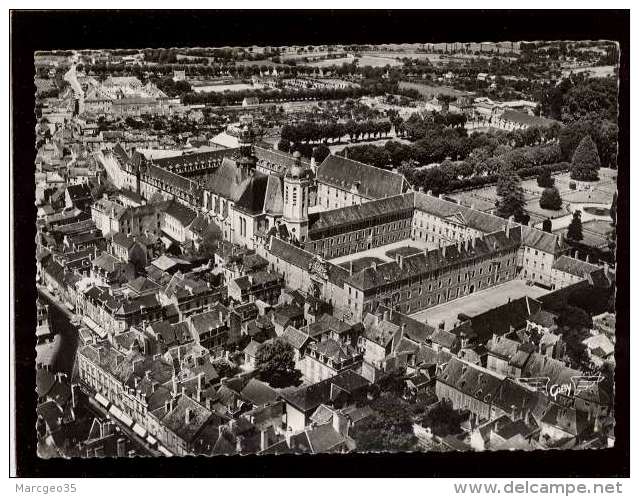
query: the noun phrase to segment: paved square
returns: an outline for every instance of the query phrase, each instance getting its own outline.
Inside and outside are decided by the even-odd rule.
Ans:
[[[514,300],[527,296],[536,298],[549,292],[549,290],[536,286],[528,286],[524,280],[516,279],[494,287],[486,289],[464,297],[412,314],[412,318],[436,327],[444,320],[444,330],[452,329],[460,313],[471,317],[507,303],[509,299]]]

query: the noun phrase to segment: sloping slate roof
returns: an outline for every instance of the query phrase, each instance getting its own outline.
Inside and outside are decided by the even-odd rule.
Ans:
[[[599,266],[582,261],[578,259],[563,255],[555,261],[552,267],[553,269],[584,278],[591,273],[601,269]]]
[[[295,165],[295,160],[292,155],[284,152],[265,148],[266,147],[254,146],[254,152],[259,162],[267,162],[273,165],[270,168],[282,174]],[[303,165],[310,166],[310,161],[302,157],[301,160]]]
[[[227,199],[237,202],[241,197],[247,187],[248,183],[252,180],[253,176],[246,173],[236,165],[235,161],[229,157],[224,157],[220,165],[213,175],[208,180],[205,188],[215,194]],[[253,174],[259,176],[265,176],[260,173]]]
[[[250,214],[258,214],[263,212],[267,190],[267,186],[269,182],[269,176],[256,173],[256,174],[249,178],[240,196],[235,203],[235,208],[240,211]]]
[[[508,221],[500,217],[476,210],[471,209],[468,207],[421,192],[414,192],[414,205],[416,209],[443,218],[448,218],[454,216],[460,216],[464,221],[467,226],[485,233],[489,233],[502,230]]]
[[[319,453],[331,452],[331,451],[345,442],[345,438],[339,433],[335,431],[332,424],[327,423],[316,427],[305,432],[307,436],[311,447],[311,451],[316,454]]]
[[[511,228],[509,237],[503,232],[499,231],[485,236],[483,240],[478,238],[473,248],[470,244],[467,249],[462,245],[461,251],[457,245],[446,246],[445,255],[443,250],[438,248],[404,257],[402,268],[397,261],[392,261],[367,268],[349,277],[347,281],[351,286],[365,291],[377,287],[436,270],[440,270],[452,264],[457,264],[466,260],[471,260],[478,256],[487,255],[498,250],[513,248],[519,245],[520,237],[520,232],[518,228]]]
[[[307,341],[310,338],[309,335],[291,326],[288,326],[282,335],[282,338],[288,342],[292,346],[296,349],[300,349]]]
[[[241,391],[240,394],[254,405],[259,406],[267,404],[276,400],[278,396],[277,392],[266,383],[253,378],[247,384]]]
[[[406,192],[410,187],[403,175],[338,156],[329,154],[318,168],[317,178],[319,182],[344,190],[350,191],[353,186],[357,187],[360,195],[373,199],[377,199],[400,194]]]
[[[188,442],[192,441],[211,416],[213,413],[197,402],[182,394],[179,398],[175,409],[166,414],[162,421],[165,426],[182,439]],[[190,422],[186,423],[186,414],[188,408],[191,417]]]
[[[173,186],[183,191],[192,191],[195,193],[198,188],[196,183],[184,177],[157,166],[150,162],[145,165],[145,174],[152,178],[157,179]],[[140,153],[143,162],[146,161]],[[137,151],[134,156],[139,153]]]
[[[479,343],[484,343],[491,339],[494,334],[503,335],[512,329],[520,329],[526,327],[526,320],[540,309],[542,305],[538,300],[525,296],[502,305],[478,315],[472,317],[470,321],[472,330],[476,336]]]
[[[308,270],[310,262],[315,258],[314,254],[304,250],[275,237],[271,237],[269,250],[271,254],[282,260],[305,270]]]
[[[487,342],[486,347],[489,352],[493,354],[504,358],[509,359],[516,353],[518,349],[521,344],[519,342],[510,339],[503,336],[496,336]]]
[[[449,385],[466,394],[484,402],[490,402],[490,398],[497,392],[503,377],[492,371],[461,361],[453,356],[437,379],[442,382]]]
[[[197,213],[191,209],[179,203],[174,201],[168,206],[166,210],[166,214],[178,220],[185,227],[191,224],[196,217]]]
[[[527,226],[522,226],[522,243],[527,246],[540,250],[547,253],[556,253],[556,251],[564,248],[564,244],[558,235]]]
[[[116,266],[120,264],[119,260],[106,252],[104,252],[93,261],[93,265],[102,269],[108,272],[112,272],[115,270]]]
[[[209,165],[214,164],[220,161],[225,157],[236,151],[233,149],[221,149],[218,150],[188,154],[172,157],[168,157],[154,160],[154,164],[162,168],[169,170],[184,166],[197,166],[205,164]]]
[[[283,198],[282,187],[280,179],[269,174],[264,200],[263,209],[265,213],[274,215],[283,214]]]
[[[91,196],[91,191],[88,185],[84,184],[79,184],[77,185],[71,185],[67,186],[67,191],[72,201],[73,200],[87,198]]]
[[[355,222],[359,223],[373,218],[403,211],[413,212],[413,201],[412,194],[399,195],[348,207],[326,211],[309,216],[309,235],[312,240],[312,232],[335,227],[341,225]]]

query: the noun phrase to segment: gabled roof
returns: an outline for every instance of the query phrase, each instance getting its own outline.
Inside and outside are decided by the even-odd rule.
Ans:
[[[254,378],[252,378],[240,392],[241,396],[256,406],[262,406],[275,401],[278,397],[277,392],[267,384]]]
[[[598,270],[602,269],[601,267],[581,260],[564,255],[563,255],[556,259],[552,267],[555,270],[565,272],[578,277],[585,278],[590,274]]]
[[[360,195],[372,199],[377,199],[400,194],[409,190],[410,186],[403,175],[387,170],[382,169],[335,155],[328,155],[318,168],[317,181],[342,190],[350,191],[355,187]]]
[[[288,326],[282,335],[282,338],[288,342],[294,348],[299,350],[310,340],[310,336],[302,331],[295,328],[291,326]]]
[[[164,213],[176,219],[182,226],[187,227],[191,224],[196,217],[197,213],[191,209],[183,205],[178,202],[172,201]]]
[[[367,220],[382,216],[386,216],[390,212],[397,213],[403,211],[412,214],[413,208],[413,199],[411,194],[398,195],[347,207],[325,211],[313,214],[309,216],[309,237],[311,240],[315,239],[314,234],[323,230],[334,228],[346,224],[363,222]]]
[[[497,251],[511,249],[519,246],[520,238],[519,227],[510,229],[509,237],[502,230],[486,235],[482,238],[476,239],[474,248],[471,244],[461,246],[453,245],[442,248],[437,248],[403,257],[401,266],[396,260],[369,267],[351,276],[347,279],[348,284],[358,289],[365,291],[394,282],[444,269],[448,266],[466,261],[470,261]]]
[[[415,209],[444,218],[461,223],[465,226],[475,229],[484,233],[492,233],[501,230],[507,225],[508,221],[502,218],[480,211],[431,195],[421,192],[413,192]]]

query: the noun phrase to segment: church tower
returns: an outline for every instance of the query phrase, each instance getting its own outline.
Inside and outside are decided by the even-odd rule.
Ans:
[[[283,219],[290,234],[300,242],[305,242],[307,238],[308,227],[309,188],[311,183],[310,176],[310,171],[302,165],[300,152],[296,151],[293,155],[295,163],[287,172],[284,178],[284,196]]]
[[[244,173],[254,172],[255,170],[257,160],[254,153],[253,144],[253,133],[247,124],[241,130],[238,137],[239,151],[237,159],[237,164]]]

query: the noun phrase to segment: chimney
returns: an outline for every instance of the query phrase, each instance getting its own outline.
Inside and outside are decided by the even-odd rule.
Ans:
[[[116,441],[117,453],[117,457],[125,457],[126,453],[126,438],[122,437],[123,438],[118,438],[117,443]]]
[[[514,420],[515,420],[516,411],[516,407],[514,404],[510,406],[511,408],[511,419]]]
[[[269,446],[269,439],[268,432],[267,430],[264,430],[260,431],[260,450],[263,451]]]
[[[193,414],[190,408],[187,408],[185,411],[185,424],[188,425],[192,422],[193,418]]]
[[[402,255],[398,253],[396,257],[397,264],[398,264],[400,269],[403,269],[403,257]]]
[[[75,408],[77,404],[79,393],[80,384],[72,384],[71,387],[71,393],[72,407]]]
[[[443,245],[442,248],[441,253],[443,257],[446,257],[446,245]]]
[[[388,322],[389,320],[389,311],[387,310],[385,310],[383,316],[383,320]]]
[[[473,249],[475,249],[476,245],[476,239],[474,236],[471,240],[471,244]]]
[[[371,265],[372,268],[375,272],[377,269],[377,265],[376,261],[373,261]]]
[[[177,395],[178,391],[177,390],[178,386],[178,382],[177,377],[174,372],[172,379],[172,391],[174,396]]]
[[[344,436],[348,436],[349,420],[342,414],[338,412],[334,412],[332,417],[332,421],[333,429],[337,432]]]
[[[508,239],[510,236],[510,218],[509,220],[505,227],[505,234]]]
[[[353,260],[349,261],[349,275],[353,276],[353,263],[352,261]]]

